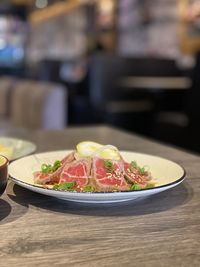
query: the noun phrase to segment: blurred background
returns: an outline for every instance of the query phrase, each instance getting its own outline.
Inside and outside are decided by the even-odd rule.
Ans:
[[[2,134],[8,129],[61,129],[74,125],[108,124],[132,132],[136,133],[198,153],[200,152],[200,128],[199,123],[200,105],[200,0],[61,0],[1,0],[0,5],[0,128]]]

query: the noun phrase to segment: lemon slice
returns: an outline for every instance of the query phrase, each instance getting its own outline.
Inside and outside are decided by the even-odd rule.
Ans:
[[[89,157],[93,156],[93,155],[96,151],[102,147],[104,147],[100,144],[95,142],[89,141],[82,141],[84,142],[80,142],[77,146],[76,145],[77,151],[81,156],[85,157]]]
[[[0,155],[2,155],[6,157],[6,158],[10,160],[12,158],[13,152],[13,148],[12,147],[8,147],[0,144]]]
[[[121,157],[119,152],[117,148],[114,146],[110,145],[106,145],[97,150],[94,154],[95,156],[100,157],[104,159],[120,160]]]

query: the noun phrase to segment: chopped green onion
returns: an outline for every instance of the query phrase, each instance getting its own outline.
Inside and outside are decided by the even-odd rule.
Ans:
[[[147,189],[150,188],[154,188],[156,186],[153,184],[147,184],[145,188]]]
[[[136,161],[132,161],[130,164],[130,169],[132,172],[135,168],[136,169],[140,172],[140,174],[144,175],[146,171],[145,168],[145,167],[140,168],[137,164],[137,162]]]
[[[56,171],[57,169],[61,167],[61,161],[57,160],[56,162],[55,160],[53,167],[52,168],[52,172]]]
[[[41,169],[42,173],[47,173],[51,172],[51,165],[43,164],[42,163]]]
[[[133,190],[140,190],[142,188],[137,184],[133,184],[130,189]]]
[[[104,160],[104,166],[108,173],[109,171],[111,173],[113,170],[113,163],[109,160]]]
[[[136,161],[132,161],[130,164],[131,169],[137,169],[138,167]]]
[[[51,173],[55,172],[58,168],[60,168],[62,164],[61,161],[57,160],[56,160],[53,165],[47,164],[42,164],[41,168],[41,172],[45,174]]]
[[[54,185],[53,188],[53,189],[58,190],[66,190],[70,191],[73,190],[76,184],[75,180],[74,182],[66,182],[59,184]]]
[[[93,192],[94,190],[93,186],[91,185],[87,185],[83,187],[83,192]]]
[[[145,174],[145,167],[141,167],[143,168],[139,168],[140,173],[143,175]]]

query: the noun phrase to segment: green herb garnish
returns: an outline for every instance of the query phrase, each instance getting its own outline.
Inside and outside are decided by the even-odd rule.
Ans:
[[[140,173],[143,175],[145,174],[145,167],[141,167],[143,168],[139,168]]]
[[[140,168],[137,164],[137,162],[136,161],[132,161],[130,164],[130,169],[132,172],[135,168],[136,169],[140,172],[140,174],[144,175],[146,171],[145,168],[145,167]]]
[[[91,185],[87,185],[83,187],[83,192],[93,192],[94,190],[93,186]]]
[[[62,164],[61,161],[57,160],[54,162],[54,164],[52,168],[52,172],[56,171],[57,169],[61,167]]]
[[[137,163],[135,162],[137,161],[132,161],[130,164],[131,169],[137,169],[138,167]]]
[[[137,184],[133,184],[130,189],[133,190],[140,190],[142,188]]]
[[[53,189],[58,190],[68,190],[69,191],[74,190],[75,185],[76,187],[76,182],[75,181],[73,182],[66,182],[59,184],[54,185],[53,188]]]
[[[156,186],[153,184],[147,184],[145,188],[146,189],[150,188],[148,189],[153,188]]]
[[[107,171],[107,172],[112,173],[113,171],[113,163],[109,160],[104,160],[104,166]]]
[[[51,165],[43,164],[42,164],[41,168],[41,172],[47,174],[45,173],[50,173],[52,168]]]
[[[41,172],[45,174],[51,173],[55,172],[58,168],[60,168],[62,164],[61,161],[57,160],[56,160],[53,165],[47,164],[42,164],[41,168]]]

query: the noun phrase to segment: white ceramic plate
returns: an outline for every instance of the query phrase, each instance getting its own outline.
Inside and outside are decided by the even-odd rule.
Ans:
[[[2,145],[8,148],[5,152],[4,149],[2,152],[0,149],[0,154],[4,155],[6,157],[11,161],[28,155],[32,153],[36,150],[36,145],[33,143],[28,141],[15,138],[7,137],[0,137],[0,145]]]
[[[52,164],[55,160],[59,160],[63,158],[66,154],[72,151],[55,151],[53,152],[49,152],[31,155],[17,160],[13,162],[9,165],[9,175],[12,180],[17,184],[23,187],[41,194],[47,195],[58,198],[77,202],[98,203],[110,203],[126,201],[135,199],[141,197],[146,197],[158,193],[176,186],[183,181],[185,176],[185,172],[183,168],[176,163],[166,159],[150,155],[131,152],[121,152],[121,154],[126,161],[130,163],[133,159],[137,161],[138,165],[143,166],[149,166],[152,176],[156,182],[156,187],[150,189],[146,189],[135,191],[118,192],[100,193],[86,193],[59,191],[51,189],[46,189],[38,185],[34,184],[33,177],[33,172],[40,170],[41,164],[46,163]]]

